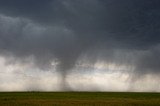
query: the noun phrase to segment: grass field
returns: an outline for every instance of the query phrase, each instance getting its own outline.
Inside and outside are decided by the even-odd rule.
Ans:
[[[0,95],[0,106],[160,106],[160,93],[138,93],[112,92],[1,92]]]

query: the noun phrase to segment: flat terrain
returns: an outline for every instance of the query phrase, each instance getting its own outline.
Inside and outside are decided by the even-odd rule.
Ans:
[[[0,95],[0,106],[160,106],[160,93],[138,93],[120,92],[1,92]]]

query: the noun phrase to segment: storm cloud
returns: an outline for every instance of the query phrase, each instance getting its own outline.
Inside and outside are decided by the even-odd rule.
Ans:
[[[61,76],[61,86],[63,90],[68,90],[72,88],[66,81],[66,77],[74,71],[80,73],[86,73],[83,71],[100,69],[99,70],[108,72],[110,71],[114,72],[119,71],[123,73],[128,72],[132,80],[143,77],[146,75],[159,75],[160,71],[160,55],[159,57],[160,49],[160,13],[159,0],[93,0],[33,0],[0,0],[0,55],[6,59],[6,66],[9,64],[26,64],[33,63],[33,68],[38,68],[43,71],[55,69]],[[102,64],[103,69],[98,67]]]

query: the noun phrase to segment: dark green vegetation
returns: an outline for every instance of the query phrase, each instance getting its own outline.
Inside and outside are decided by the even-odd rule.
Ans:
[[[1,92],[0,95],[0,106],[160,106],[160,93],[133,93],[125,92],[127,93],[121,92]]]

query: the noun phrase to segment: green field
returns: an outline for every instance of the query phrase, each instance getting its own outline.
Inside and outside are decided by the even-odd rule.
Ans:
[[[0,106],[160,106],[160,93],[142,93],[116,92],[1,92],[0,95]]]

